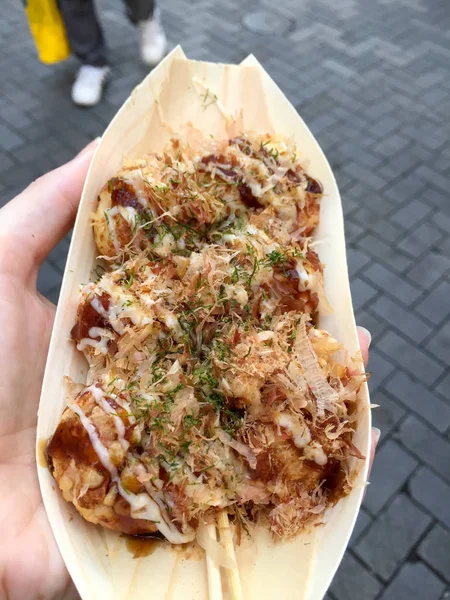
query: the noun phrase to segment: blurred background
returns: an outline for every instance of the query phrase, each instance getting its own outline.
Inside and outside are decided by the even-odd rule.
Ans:
[[[335,173],[343,199],[353,299],[358,323],[369,329],[373,337],[370,360],[372,402],[381,405],[373,412],[374,423],[382,432],[369,489],[349,548],[327,596],[328,600],[439,600],[450,596],[450,238],[450,4],[445,0],[280,0],[276,2],[249,0],[160,0],[162,19],[171,48],[179,43],[190,58],[237,63],[253,52],[298,110],[321,144]],[[20,1],[3,0],[0,27],[0,207],[38,176],[66,161],[103,130],[127,96],[149,70],[140,63],[136,33],[124,16],[120,0],[101,0],[98,5],[110,53],[112,77],[102,102],[90,110],[74,107],[69,91],[78,65],[74,58],[50,67],[39,63]],[[38,284],[40,291],[56,303],[70,241],[64,240],[51,254],[41,269]]]

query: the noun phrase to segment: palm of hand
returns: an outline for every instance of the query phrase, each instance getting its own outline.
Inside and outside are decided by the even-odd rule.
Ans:
[[[0,210],[0,442],[0,597],[18,600],[78,598],[64,565],[46,517],[37,479],[35,452],[37,411],[48,347],[55,311],[55,307],[36,291],[37,273],[40,265],[50,251],[67,232],[73,221],[94,146],[90,145],[71,162],[41,178]]]
[[[0,528],[2,535],[0,564],[2,568],[3,593],[9,598],[60,598],[70,593],[71,581],[60,556],[46,517],[37,480],[35,455],[36,415],[47,351],[54,314],[54,307],[25,286],[17,276],[0,274],[0,330],[4,341],[0,349],[0,363],[2,367],[2,377],[0,381],[0,394],[2,401],[0,416],[0,488],[4,491],[0,496]]]

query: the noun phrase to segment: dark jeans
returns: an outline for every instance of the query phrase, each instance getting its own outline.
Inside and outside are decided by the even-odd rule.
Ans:
[[[73,53],[85,64],[96,66],[105,66],[107,62],[105,41],[94,4],[94,0],[59,0],[60,7],[69,40]],[[128,17],[134,23],[151,18],[153,14],[155,4],[154,0],[124,0]]]

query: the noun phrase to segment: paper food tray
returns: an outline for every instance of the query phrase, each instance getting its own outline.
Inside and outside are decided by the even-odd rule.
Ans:
[[[66,391],[62,376],[68,376],[78,382],[86,380],[87,362],[69,339],[79,300],[79,285],[88,281],[95,262],[96,252],[90,218],[95,208],[98,194],[104,183],[120,169],[124,157],[137,158],[150,151],[159,150],[190,121],[198,129],[219,138],[226,136],[227,117],[234,116],[240,120],[244,130],[293,137],[302,157],[307,160],[308,172],[322,183],[324,190],[319,225],[313,238],[323,241],[317,248],[320,259],[325,265],[325,291],[335,313],[320,319],[319,326],[326,329],[352,353],[357,352],[358,344],[348,280],[342,210],[338,188],[329,165],[319,145],[291,104],[252,55],[237,66],[207,63],[188,60],[179,46],[135,89],[108,127],[96,151],[85,183],[68,257],[48,358],[39,410],[37,441],[46,440],[53,434],[66,403]],[[188,558],[185,553],[161,546],[147,557],[133,558],[120,534],[93,525],[83,520],[63,498],[48,469],[39,464],[38,475],[47,514],[60,550],[72,578],[83,600],[209,599],[205,558]],[[266,530],[258,529],[253,541],[236,549],[243,594],[246,600],[281,599],[320,600],[328,588],[348,543],[362,499],[368,464],[368,459],[360,467],[353,491],[326,514],[326,524],[289,542],[274,543]],[[366,383],[360,393],[361,405],[354,443],[367,458],[370,451],[370,415],[368,391]],[[216,94],[217,100],[208,104],[206,100]]]

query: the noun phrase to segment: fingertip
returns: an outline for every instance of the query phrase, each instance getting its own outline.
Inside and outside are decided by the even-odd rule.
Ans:
[[[357,329],[358,336],[361,352],[363,359],[364,364],[366,367],[368,362],[369,356],[369,349],[371,342],[372,338],[370,332],[365,328],[361,326],[358,326]]]
[[[369,348],[371,344],[372,338],[372,336],[369,330],[362,326],[358,326],[357,328],[360,333],[365,337],[367,348]]]
[[[372,434],[375,446],[377,445],[381,435],[381,431],[380,429],[376,427],[372,427]]]

